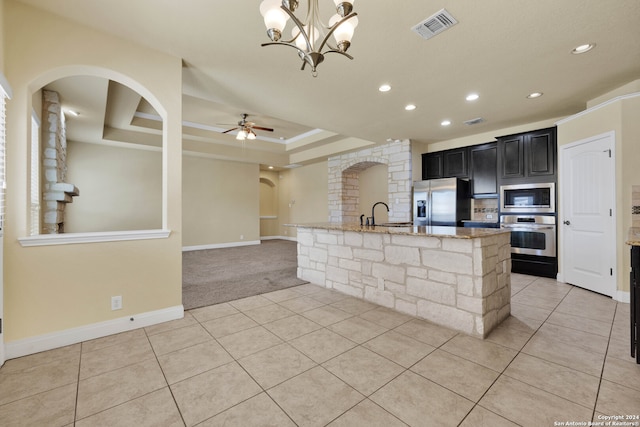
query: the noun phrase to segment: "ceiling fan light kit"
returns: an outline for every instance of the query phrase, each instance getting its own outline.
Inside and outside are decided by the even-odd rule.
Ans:
[[[294,13],[299,5],[299,0],[263,0],[260,6],[260,12],[263,17],[267,32],[271,42],[263,43],[262,46],[277,45],[289,46],[297,50],[299,57],[303,60],[301,70],[309,63],[313,77],[317,76],[317,66],[324,61],[324,56],[329,53],[338,53],[350,59],[354,58],[346,52],[350,46],[354,31],[358,23],[357,15],[353,10],[353,1],[333,0],[337,13],[331,17],[327,25],[322,23],[319,16],[318,0],[307,0],[308,6],[306,18],[302,21],[296,17]],[[282,40],[282,35],[289,17],[294,24],[291,40]],[[332,35],[336,43],[335,47],[328,41]]]
[[[237,127],[231,128],[221,133],[225,134],[231,132],[237,129],[240,129],[236,136],[236,140],[244,141],[245,139],[251,140],[255,140],[257,136],[254,129],[270,132],[274,132],[274,129],[260,126],[256,126],[256,124],[247,120],[248,114],[244,113],[241,115],[242,119],[238,122]]]

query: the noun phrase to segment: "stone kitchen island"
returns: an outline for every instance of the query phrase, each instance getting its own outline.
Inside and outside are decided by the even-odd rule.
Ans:
[[[298,255],[297,275],[300,279],[356,297],[472,335],[483,338],[510,314],[511,283],[510,278],[511,265],[510,232],[499,229],[417,226],[364,226],[346,223],[291,224],[297,229]]]

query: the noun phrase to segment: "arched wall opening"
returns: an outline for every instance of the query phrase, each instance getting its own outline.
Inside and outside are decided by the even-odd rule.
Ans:
[[[383,165],[387,166],[387,199],[378,201],[383,201],[389,205],[388,222],[403,222],[411,220],[411,152],[409,140],[398,140],[382,145],[352,153],[331,157],[328,162],[328,188],[329,221],[337,223],[359,223],[360,215],[371,216],[371,206],[361,206],[360,181],[359,177],[361,172],[375,166]]]
[[[73,232],[95,232],[158,229],[165,229],[167,224],[166,157],[167,138],[166,125],[166,110],[152,93],[136,80],[116,71],[102,67],[75,65],[48,70],[29,84],[30,100],[29,110],[40,117],[42,124],[39,153],[34,127],[28,139],[32,141],[29,156],[31,162],[28,175],[30,193],[40,190],[40,194],[29,194],[31,234]],[[106,134],[109,116],[119,115],[127,119],[126,126],[134,123],[136,108],[140,101],[153,108],[162,119],[157,129],[151,129],[134,143]],[[84,127],[93,126],[94,137],[85,140],[67,138],[68,129],[75,126]],[[63,105],[68,106],[65,95],[87,105],[76,105],[74,109],[85,108],[78,117],[64,118]],[[78,87],[88,82],[96,89],[94,94],[76,96],[83,91]],[[67,90],[57,100],[58,92],[51,92],[52,88]],[[41,212],[34,211],[33,202],[39,199]],[[122,91],[128,92],[129,104],[120,101],[124,98]],[[107,166],[108,159],[115,159],[113,167]],[[48,102],[52,94],[56,97],[56,102]],[[81,182],[67,182],[67,176]],[[65,220],[70,220],[67,227],[62,226]],[[56,132],[48,130],[53,126]],[[76,203],[70,203],[75,197]],[[78,154],[66,156],[74,152]]]

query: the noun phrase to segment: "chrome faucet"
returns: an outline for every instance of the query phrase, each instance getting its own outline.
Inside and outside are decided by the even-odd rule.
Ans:
[[[377,205],[380,204],[381,204],[385,206],[387,210],[387,212],[389,212],[389,208],[387,204],[384,202],[377,202],[372,206],[371,225],[374,226],[375,226],[374,210]]]

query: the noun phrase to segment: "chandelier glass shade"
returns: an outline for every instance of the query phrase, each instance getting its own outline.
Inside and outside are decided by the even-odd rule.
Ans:
[[[322,23],[319,14],[318,0],[307,0],[308,6],[306,19],[302,20],[298,19],[294,13],[298,9],[299,0],[263,0],[260,6],[260,12],[263,17],[267,32],[271,42],[263,43],[262,46],[277,45],[289,46],[297,50],[299,56],[302,61],[302,71],[307,64],[311,67],[312,75],[317,76],[317,66],[322,63],[326,54],[331,53],[337,53],[353,60],[353,56],[346,53],[350,46],[354,31],[358,23],[357,15],[353,10],[353,4],[355,0],[333,0],[337,12],[329,20],[327,25]],[[282,35],[290,18],[294,25],[291,31],[291,39],[283,40]],[[335,45],[329,40],[333,36],[335,40]]]

